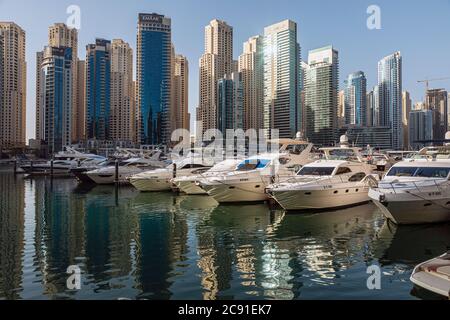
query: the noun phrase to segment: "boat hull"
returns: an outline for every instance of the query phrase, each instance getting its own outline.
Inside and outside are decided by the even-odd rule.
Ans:
[[[196,181],[178,181],[176,184],[180,191],[188,195],[207,195],[207,192],[200,187],[197,183]]]
[[[288,211],[318,210],[335,209],[337,208],[354,206],[366,203],[370,201],[368,194],[368,188],[364,187],[355,187],[343,190],[339,190],[337,194],[335,190],[332,189],[328,190],[300,190],[272,191],[271,194],[274,199],[279,203],[282,208]]]
[[[209,196],[213,197],[217,202],[222,203],[234,203],[257,202],[263,202],[269,200],[269,197],[265,190],[266,185],[260,181],[258,182],[253,182],[230,184],[216,184],[202,185],[202,188],[207,192]]]
[[[413,196],[409,194],[384,194],[374,190],[370,190],[369,195],[371,199],[387,219],[399,225],[409,225],[447,222],[450,221],[450,198],[431,198],[430,200],[420,199],[420,195]]]
[[[417,286],[439,295],[450,299],[450,267],[449,254],[445,254],[438,258],[430,260],[417,266],[414,270],[410,280]]]
[[[76,169],[72,169],[71,172],[76,178],[79,182],[84,183],[94,183],[94,181],[86,174],[91,170],[95,170],[93,169],[82,168],[78,168]]]

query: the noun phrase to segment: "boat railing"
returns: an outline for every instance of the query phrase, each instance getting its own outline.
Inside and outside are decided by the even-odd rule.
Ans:
[[[409,190],[414,190],[420,193],[424,192],[435,193],[442,193],[448,191],[450,188],[450,181],[442,179],[429,179],[418,182],[419,181],[404,181],[380,182],[377,188],[373,189],[378,189],[392,190],[392,193],[396,194],[401,193],[406,193],[411,191]]]
[[[345,175],[327,176],[320,176],[316,177],[310,176],[290,176],[284,180],[280,177],[278,177],[278,182],[273,185],[277,186],[281,184],[290,183],[302,183],[300,182],[310,183],[323,184],[325,188],[330,185],[343,184],[351,182],[350,180],[355,174],[343,174]],[[371,175],[366,175],[363,179],[359,181],[354,181],[357,182],[366,183],[369,185],[375,185],[379,182]]]

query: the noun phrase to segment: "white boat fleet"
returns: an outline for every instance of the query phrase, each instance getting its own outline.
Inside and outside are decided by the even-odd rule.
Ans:
[[[79,181],[100,184],[130,184],[142,192],[156,192],[175,191],[190,195],[208,195],[220,204],[263,202],[268,201],[276,203],[286,211],[320,211],[360,205],[371,201],[376,205],[387,220],[399,225],[410,225],[445,222],[450,222],[450,144],[439,147],[427,147],[416,153],[399,153],[395,158],[386,153],[375,153],[370,150],[363,152],[360,148],[351,147],[346,136],[342,136],[339,147],[317,149],[298,135],[295,139],[283,139],[268,142],[272,145],[277,144],[280,149],[247,157],[235,157],[221,161],[213,161],[203,158],[202,150],[191,149],[185,156],[170,160],[159,150],[140,152],[132,151],[122,152],[112,160],[95,155],[82,153],[70,148],[55,155],[54,160],[43,163],[30,163],[21,167],[26,173],[40,175],[75,175]],[[442,256],[421,264],[414,270],[411,280],[416,285],[441,295],[448,296],[450,287],[450,254]]]

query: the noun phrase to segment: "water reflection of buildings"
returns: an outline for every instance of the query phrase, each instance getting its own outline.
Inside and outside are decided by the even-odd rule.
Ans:
[[[116,207],[114,188],[106,187],[97,187],[91,190],[84,192],[76,188],[76,182],[72,180],[58,180],[38,179],[33,181],[35,193],[35,207],[36,215],[35,242],[36,264],[42,275],[44,294],[50,297],[70,297],[77,294],[66,289],[67,269],[69,265],[78,265],[85,276],[83,285],[91,287],[94,291],[111,289],[110,284],[111,279],[131,273],[130,245],[133,232],[136,222],[130,214],[129,203],[126,192],[121,190],[121,207]]]
[[[136,286],[140,293],[137,298],[154,299],[170,299],[172,295],[170,288],[172,282],[171,278],[176,277],[176,273],[177,264],[182,262],[187,251],[187,238],[188,228],[186,220],[186,213],[177,209],[179,205],[179,199],[173,194],[162,193],[146,194],[144,193],[137,196],[133,201],[134,213],[138,218],[138,228],[136,232]]]
[[[0,299],[16,299],[20,298],[20,291],[22,276],[22,258],[24,246],[24,203],[25,185],[23,180],[12,175],[8,174],[2,174],[0,181]]]
[[[272,230],[277,228],[273,226],[281,221],[282,213],[271,213],[265,205],[248,205],[243,207],[227,206],[219,206],[211,213],[204,216],[203,221],[197,225],[198,249],[199,260],[198,265],[202,273],[203,299],[208,300],[240,298],[231,293],[234,285],[246,287],[246,294],[256,295],[257,285],[256,281],[258,274],[265,272],[259,263],[264,247],[264,243]]]
[[[132,244],[135,241],[133,236],[138,224],[137,219],[131,210],[131,201],[135,195],[133,190],[129,188],[122,188],[118,190],[119,194],[120,202],[116,202],[115,188],[111,186],[97,186],[86,194],[84,202],[85,218],[84,222],[85,226],[85,246],[86,270],[89,275],[88,284],[92,284],[95,291],[101,290],[122,289],[126,284],[116,283],[111,280],[127,276],[132,272]]]
[[[82,206],[83,202],[75,198],[71,192],[75,182],[70,180],[65,180],[55,183],[48,179],[37,179],[32,182],[35,193],[35,219],[36,223],[35,234],[35,248],[37,264],[43,278],[44,294],[53,297],[58,294],[66,292],[66,271],[68,266],[77,264],[77,258],[83,256],[84,244],[84,226],[83,222],[85,212]]]
[[[267,275],[262,286],[266,289],[265,296],[277,299],[300,299],[303,286],[327,286],[334,285],[340,274],[344,272],[357,262],[359,255],[364,254],[365,244],[373,238],[373,206],[363,206],[332,212],[327,212],[315,214],[291,214],[286,216],[274,235],[273,241],[266,246],[264,259],[267,266]]]

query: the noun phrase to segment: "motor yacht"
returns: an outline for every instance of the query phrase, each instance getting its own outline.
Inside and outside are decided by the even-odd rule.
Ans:
[[[180,191],[188,195],[207,195],[206,191],[200,187],[200,181],[206,179],[227,173],[234,170],[236,167],[243,159],[229,159],[221,162],[212,167],[211,169],[205,172],[193,172],[192,175],[184,176],[179,176],[172,181]]]
[[[197,154],[191,154],[179,161],[177,161],[165,168],[142,172],[134,175],[129,178],[130,183],[137,189],[142,192],[157,192],[173,190],[175,186],[172,180],[178,177],[184,177],[201,174],[211,169],[211,165],[205,161],[204,161],[202,156]]]
[[[133,175],[157,168],[162,168],[167,166],[166,162],[162,161],[144,158],[133,158],[118,162],[118,175],[116,178],[116,165],[109,166],[91,171],[86,173],[89,178],[97,184],[129,183],[128,178]]]
[[[428,160],[426,161],[407,161],[401,162],[393,166],[377,186],[370,189],[369,196],[372,200],[387,218],[397,224],[417,224],[432,223],[450,221],[450,160]]]
[[[372,167],[362,162],[347,161],[339,160],[320,160],[313,163],[305,165],[298,173],[295,177],[285,182],[271,185],[267,188],[267,192],[279,203],[282,208],[288,211],[318,210],[331,209],[353,206],[369,202],[370,200],[368,196],[369,187],[377,183],[377,175],[372,175]]]
[[[427,290],[444,297],[450,300],[450,252],[447,253],[437,258],[430,260],[419,265],[415,268],[413,272],[410,280],[416,285]]]
[[[289,139],[281,139],[278,141],[280,146],[279,152],[271,153],[264,153],[241,161],[233,171],[223,174],[200,180],[199,185],[203,189],[219,203],[259,202],[268,200],[270,196],[264,191],[269,184],[286,180],[291,177],[297,172],[299,168],[313,161],[313,157],[311,151],[314,145],[298,138],[297,140]]]
[[[49,175],[53,174],[55,176],[70,176],[70,170],[80,166],[86,161],[90,161],[92,163],[100,163],[106,160],[104,157],[93,154],[89,154],[80,152],[74,149],[75,148],[66,147],[65,150],[59,152],[55,154],[54,159],[46,162],[30,162],[19,167],[27,174],[34,175]]]
[[[115,160],[109,160],[105,159],[104,161],[99,163],[95,161],[91,160],[87,160],[82,163],[80,167],[74,168],[70,170],[71,174],[75,176],[78,181],[82,183],[94,183],[94,181],[86,174],[89,172],[95,170],[112,166],[115,166]]]

